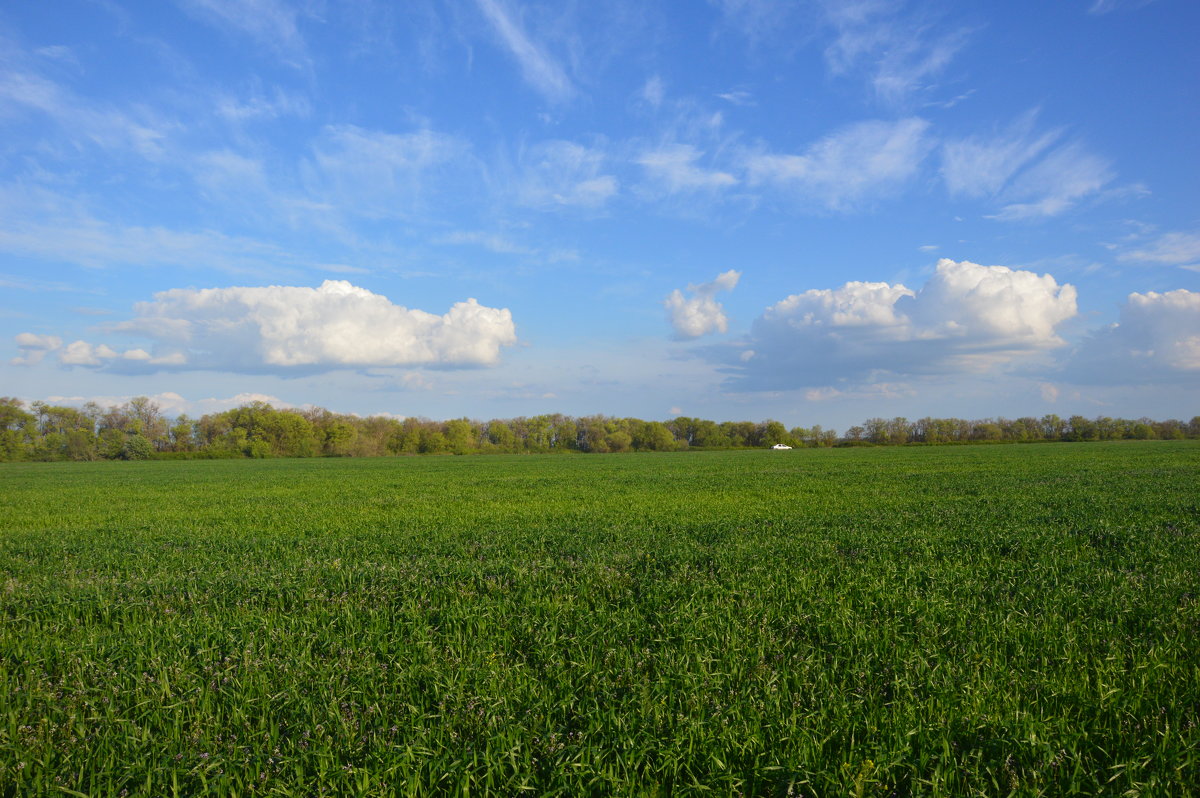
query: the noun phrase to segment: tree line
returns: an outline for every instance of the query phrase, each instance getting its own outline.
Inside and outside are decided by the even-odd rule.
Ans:
[[[557,414],[480,421],[463,418],[444,421],[340,414],[321,408],[281,409],[259,401],[193,419],[186,415],[169,418],[158,404],[145,396],[107,408],[92,402],[76,408],[4,397],[0,399],[0,460],[91,460],[106,459],[367,456],[434,454],[663,451],[760,448],[783,444],[794,448],[879,445],[1200,438],[1200,415],[1190,421],[1046,416],[973,420],[950,418],[872,418],[840,435],[819,425],[788,428],[779,421],[716,421],[681,416],[665,422],[599,415],[574,417]]]

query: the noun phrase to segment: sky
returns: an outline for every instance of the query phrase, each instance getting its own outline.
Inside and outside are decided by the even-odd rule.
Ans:
[[[843,429],[871,417],[1078,415],[1189,419],[1200,412],[1200,10],[1195,0],[1012,0],[964,4],[945,0],[663,0],[445,0],[60,0],[0,5],[0,394],[67,404],[151,396],[170,414],[202,415],[254,400],[368,415],[503,418],[549,413],[763,420]]]

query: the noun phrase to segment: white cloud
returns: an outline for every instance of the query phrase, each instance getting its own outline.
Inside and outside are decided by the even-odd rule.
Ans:
[[[260,160],[250,158],[228,150],[222,150],[200,154],[194,160],[192,167],[195,179],[208,193],[222,198],[250,194],[265,194],[268,190],[268,183],[263,164]]]
[[[550,101],[561,101],[567,99],[574,93],[574,88],[562,68],[530,38],[501,0],[477,0],[478,6],[494,29],[503,44],[518,64],[526,81]]]
[[[756,105],[754,97],[750,92],[743,90],[734,90],[728,92],[718,93],[716,96],[736,106],[750,107]]]
[[[704,153],[694,146],[687,144],[669,144],[644,153],[635,160],[644,168],[652,181],[669,193],[687,192],[720,189],[735,185],[738,181],[733,175],[722,171],[702,168],[696,163]]]
[[[1092,15],[1102,15],[1110,13],[1119,9],[1137,9],[1154,1],[1152,0],[1094,0],[1093,4],[1088,8],[1088,13]]]
[[[618,193],[619,183],[613,175],[604,173],[605,156],[602,151],[567,141],[548,141],[531,148],[520,156],[522,174],[518,180],[517,200],[525,205],[546,209],[568,206],[587,208],[600,208]]]
[[[22,353],[15,358],[11,359],[10,363],[14,365],[34,365],[42,361],[47,353],[59,349],[62,343],[61,338],[54,336],[29,333],[19,333],[15,338],[15,342]]]
[[[1200,263],[1200,234],[1185,232],[1172,232],[1161,235],[1147,246],[1122,253],[1118,256],[1118,260],[1185,266]]]
[[[96,346],[81,340],[77,340],[66,347],[59,355],[60,362],[66,365],[100,366],[104,360],[109,360],[119,357],[119,353],[104,344]]]
[[[476,245],[498,254],[529,255],[537,254],[535,250],[521,245],[501,235],[479,231],[459,231],[436,239],[437,243],[461,245]]]
[[[830,386],[809,389],[804,392],[804,398],[811,402],[841,401],[853,399],[884,400],[891,400],[915,397],[917,392],[910,386],[903,383],[871,383],[847,388],[838,388]]]
[[[913,96],[932,88],[934,80],[966,44],[969,33],[966,29],[939,32],[918,19],[903,16],[900,12],[903,4],[878,0],[825,0],[823,4],[827,23],[835,30],[836,38],[825,50],[826,63],[834,75],[858,73],[866,78],[876,99],[891,105],[903,104]]]
[[[844,210],[858,203],[894,191],[913,178],[931,146],[927,136],[928,122],[917,117],[894,122],[874,121],[861,122],[842,129],[816,142],[802,155],[786,155],[759,153],[749,155],[745,161],[750,184],[771,184],[798,192],[803,197],[836,210]]]
[[[288,92],[278,87],[274,87],[270,97],[257,90],[244,99],[228,95],[220,96],[216,101],[216,114],[232,122],[239,123],[257,119],[272,120],[285,116],[308,117],[312,112],[312,106],[308,99],[302,95]]]
[[[768,40],[778,37],[788,29],[787,23],[794,14],[804,12],[800,4],[779,2],[775,0],[710,0],[710,3],[719,7],[725,22],[740,31],[755,47]]]
[[[313,407],[309,404],[295,405],[272,395],[256,392],[242,392],[232,396],[223,398],[213,397],[190,400],[176,392],[168,391],[145,396],[159,407],[165,417],[174,417],[184,413],[194,416],[219,412],[257,402],[265,403],[279,409],[301,409]],[[132,395],[95,395],[89,396],[75,395],[71,396],[53,395],[45,398],[48,403],[57,405],[80,406],[91,402],[102,407],[115,407],[126,404],[136,396]]]
[[[1072,207],[1080,199],[1096,193],[1108,183],[1113,177],[1108,161],[1088,152],[1080,144],[1074,143],[1057,148],[1032,166],[1020,173],[1001,195],[1002,199],[1020,200],[1004,206],[994,218],[1007,221],[1059,215]]]
[[[687,290],[693,295],[687,298],[680,289],[673,290],[664,302],[669,319],[677,338],[684,339],[696,338],[709,333],[727,331],[728,323],[722,305],[715,300],[715,295],[722,291],[731,291],[738,283],[741,273],[735,270],[730,270],[718,275],[713,281],[701,284],[689,284]]]
[[[100,366],[109,361],[122,360],[153,365],[183,365],[186,361],[182,353],[175,352],[156,357],[141,348],[129,349],[122,353],[102,344],[95,345],[79,339],[64,347],[59,336],[41,336],[29,333],[21,333],[15,339],[23,355],[11,361],[14,365],[33,365],[42,361],[47,353],[56,352],[60,364],[70,366]]]
[[[899,284],[850,282],[837,289],[815,289],[791,296],[766,309],[741,347],[754,349],[754,357],[742,360],[732,348],[723,354],[736,389],[767,390],[834,385],[837,381],[879,382],[882,375],[950,374],[967,371],[980,372],[1003,368],[1062,344],[1055,327],[1076,314],[1076,294],[1074,286],[1057,284],[1053,277],[1027,271],[941,259],[934,274],[918,292]]]
[[[15,64],[0,70],[0,115],[14,114],[19,110],[39,112],[50,118],[58,128],[58,134],[65,136],[79,149],[89,144],[108,150],[133,152],[150,161],[161,162],[167,132],[173,125],[158,118],[144,107],[139,107],[137,116],[94,102],[69,90],[33,71],[26,70]],[[54,139],[51,135],[45,135],[47,145]]]
[[[664,82],[660,76],[654,75],[649,78],[643,86],[640,92],[641,99],[653,108],[657,108],[662,105],[665,95],[665,86]]]
[[[1090,384],[1179,383],[1200,384],[1200,292],[1179,289],[1167,292],[1131,293],[1120,310],[1119,321],[1090,335],[1064,363],[1064,376],[1072,383]]]
[[[307,61],[306,46],[297,26],[297,11],[295,7],[275,0],[181,0],[184,7],[195,11],[199,17],[215,22],[218,26],[250,37],[260,45],[280,55],[285,61],[294,66],[303,66]]]
[[[33,209],[19,207],[20,189],[0,188],[0,241],[0,251],[95,268],[129,265],[156,267],[213,268],[235,273],[279,273],[282,266],[296,261],[291,255],[270,244],[243,237],[229,236],[212,230],[182,231],[161,227],[123,226],[98,219],[77,208],[61,207],[52,202]]]
[[[1109,162],[1089,151],[1078,141],[1054,146],[1062,136],[1062,130],[1037,131],[1036,126],[1037,112],[1035,108],[1019,116],[1002,132],[989,138],[976,136],[948,141],[943,144],[941,173],[948,191],[953,196],[994,199],[1004,204],[998,212],[988,218],[1010,221],[1059,215],[1074,206],[1080,199],[1098,194],[1113,178]]]
[[[64,365],[103,365],[109,369],[144,371],[159,368],[211,369],[250,373],[320,371],[340,368],[426,365],[453,366],[485,366],[497,363],[500,348],[517,342],[510,311],[482,306],[474,299],[455,303],[444,316],[392,304],[387,298],[344,281],[327,280],[317,288],[281,286],[169,290],[156,294],[154,300],[135,305],[136,318],[109,326],[109,330],[153,340],[154,355],[140,348],[127,351],[118,358],[111,348],[78,342],[64,351]]]
[[[1015,172],[1043,153],[1061,135],[1058,129],[1038,134],[1034,129],[1037,113],[1035,109],[1020,116],[1002,133],[991,138],[973,137],[946,141],[942,148],[942,176],[951,195],[974,197],[993,196],[1006,185]]]
[[[350,125],[326,126],[315,145],[312,161],[303,169],[310,193],[340,210],[373,218],[404,216],[423,209],[427,204],[430,194],[447,190],[446,173],[459,167],[470,146],[458,138],[427,129],[400,134],[369,130]]]

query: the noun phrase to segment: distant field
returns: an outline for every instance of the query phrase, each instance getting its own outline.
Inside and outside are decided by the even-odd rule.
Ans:
[[[905,795],[1185,795],[1200,779],[1200,442],[1153,442],[622,455],[0,465],[0,795],[193,795],[592,794]]]

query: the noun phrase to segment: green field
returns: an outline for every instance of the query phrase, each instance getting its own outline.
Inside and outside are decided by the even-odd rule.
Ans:
[[[1200,782],[1200,444],[1195,442],[1113,443],[613,455],[17,464],[0,467],[0,795],[345,795],[441,794],[986,795],[1186,795]]]

